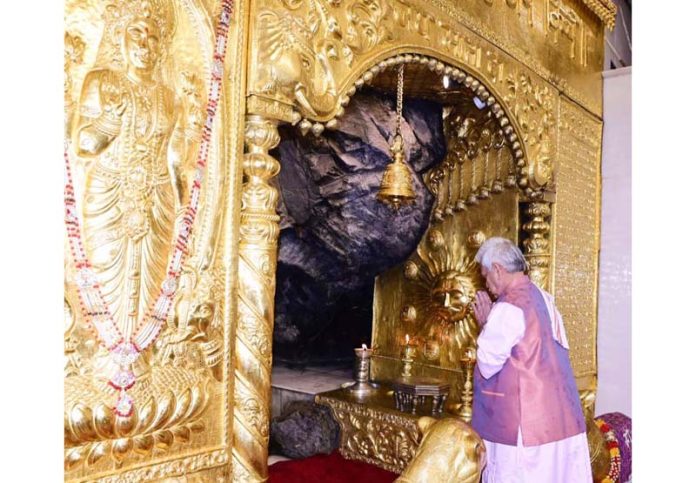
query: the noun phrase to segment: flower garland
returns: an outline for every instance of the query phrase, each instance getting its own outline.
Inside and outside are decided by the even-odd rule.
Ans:
[[[595,419],[595,423],[602,433],[610,452],[610,469],[608,475],[603,479],[601,483],[620,483],[621,465],[621,459],[618,440],[612,428],[605,421],[600,418]]]
[[[127,392],[137,381],[131,368],[142,352],[155,341],[168,317],[172,306],[183,263],[187,255],[187,248],[198,208],[202,182],[207,164],[212,130],[220,96],[227,40],[233,5],[233,0],[223,0],[216,32],[211,78],[206,109],[206,120],[202,130],[190,200],[182,220],[168,265],[166,278],[155,301],[148,309],[131,337],[125,338],[117,326],[104,298],[100,285],[84,248],[76,205],[75,194],[68,154],[67,140],[64,151],[65,165],[65,222],[72,258],[76,272],[76,283],[80,297],[81,311],[94,330],[100,343],[110,351],[113,360],[119,368],[108,384],[120,393],[114,410],[117,415],[126,417],[133,413],[135,402]]]

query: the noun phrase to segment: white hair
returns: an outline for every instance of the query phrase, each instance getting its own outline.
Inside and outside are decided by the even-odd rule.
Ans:
[[[475,257],[475,261],[488,270],[491,270],[494,263],[501,265],[507,272],[511,273],[526,271],[527,263],[520,249],[511,241],[505,238],[499,237],[493,237],[486,240],[479,249]]]

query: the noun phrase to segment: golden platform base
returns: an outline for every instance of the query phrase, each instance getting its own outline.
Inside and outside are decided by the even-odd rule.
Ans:
[[[419,418],[425,415],[432,415],[424,408],[419,408],[416,414],[402,412],[396,409],[393,390],[388,387],[380,386],[376,391],[364,396],[358,396],[345,389],[339,389],[319,394],[315,397],[315,401],[330,408],[341,429],[341,438],[339,450],[342,456],[347,459],[357,460],[375,465],[391,472],[402,473],[414,456],[420,442],[421,437],[417,423]],[[453,415],[441,413],[440,417]]]

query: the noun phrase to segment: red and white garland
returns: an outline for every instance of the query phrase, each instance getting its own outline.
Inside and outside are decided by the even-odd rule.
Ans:
[[[72,258],[76,272],[76,283],[80,297],[81,310],[86,320],[90,321],[101,344],[107,348],[119,369],[108,383],[120,393],[114,410],[116,414],[125,417],[132,413],[135,405],[133,399],[127,392],[135,383],[136,378],[131,368],[142,352],[155,341],[167,319],[172,306],[183,263],[187,255],[187,248],[198,209],[201,187],[207,165],[212,129],[220,97],[227,40],[233,5],[233,0],[223,0],[216,32],[216,39],[206,113],[207,117],[202,132],[193,184],[190,195],[190,201],[183,217],[168,266],[167,277],[161,286],[158,296],[134,331],[132,337],[124,337],[115,322],[102,293],[101,287],[84,248],[76,205],[75,194],[68,154],[67,143],[64,151],[66,175],[65,180],[65,222]]]
[[[595,423],[602,433],[603,436],[610,454],[610,466],[609,473],[603,478],[601,483],[619,483],[620,479],[622,463],[621,458],[618,440],[612,428],[601,418],[596,418]]]

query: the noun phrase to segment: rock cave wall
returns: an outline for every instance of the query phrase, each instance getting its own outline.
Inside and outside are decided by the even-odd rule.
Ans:
[[[442,124],[442,106],[435,102],[405,98],[403,133],[407,162],[414,175],[416,202],[395,211],[376,199],[384,169],[390,163],[389,147],[395,128],[395,97],[364,89],[353,97],[335,131],[326,130],[320,138],[309,134],[302,136],[297,127],[281,126],[281,142],[274,152],[282,167],[279,177],[281,227],[275,303],[274,360],[278,363],[298,366],[352,361],[352,349],[370,341],[372,317],[373,286],[375,276],[405,259],[415,248],[427,228],[434,198],[423,182],[422,174],[445,158],[446,146]]]

